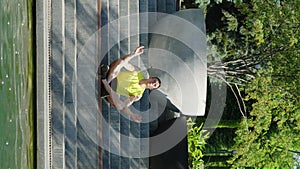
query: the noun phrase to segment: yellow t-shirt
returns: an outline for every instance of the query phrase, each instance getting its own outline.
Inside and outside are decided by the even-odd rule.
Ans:
[[[145,89],[139,85],[139,81],[143,79],[144,79],[144,77],[141,72],[137,71],[130,71],[126,72],[120,72],[117,77],[117,86],[116,93],[117,93],[124,96],[142,96]]]

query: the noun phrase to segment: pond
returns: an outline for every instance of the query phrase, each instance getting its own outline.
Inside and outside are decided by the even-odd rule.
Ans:
[[[32,0],[1,0],[0,3],[1,8],[0,17],[0,68],[0,135],[1,133],[0,142],[0,168],[33,168],[33,163],[34,146],[33,125],[33,77],[34,73],[33,64],[33,55],[32,4]]]

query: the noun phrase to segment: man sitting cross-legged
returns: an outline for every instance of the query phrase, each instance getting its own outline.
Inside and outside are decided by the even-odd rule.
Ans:
[[[109,95],[107,99],[110,104],[118,110],[120,110],[129,115],[133,120],[137,122],[141,122],[141,115],[135,114],[128,108],[133,102],[140,100],[146,88],[151,90],[159,88],[161,83],[159,78],[155,77],[151,77],[147,79],[145,79],[139,68],[129,62],[131,59],[143,53],[145,47],[141,46],[136,48],[133,54],[126,55],[121,58],[116,60],[110,64],[108,74],[106,79],[102,79],[103,84],[105,88]],[[116,79],[116,90],[114,91],[110,84],[110,83]],[[127,96],[127,98],[123,100],[120,99],[120,95]],[[124,67],[129,71],[123,72],[119,71]]]

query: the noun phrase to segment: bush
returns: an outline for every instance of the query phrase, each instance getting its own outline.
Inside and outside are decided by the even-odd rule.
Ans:
[[[206,141],[204,141],[208,138],[208,134],[210,134],[204,130],[202,130],[203,123],[200,125],[197,124],[190,119],[189,118],[187,122],[188,126],[188,153],[189,157],[188,158],[189,168],[195,168],[200,169],[198,168],[203,168],[204,164],[204,162],[202,158],[203,156],[203,151],[205,147],[206,143]]]

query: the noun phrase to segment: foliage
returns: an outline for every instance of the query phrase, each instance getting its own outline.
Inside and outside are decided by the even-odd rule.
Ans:
[[[203,130],[202,131],[203,122],[200,126],[195,123],[190,119],[188,121],[188,150],[189,158],[188,160],[190,169],[191,168],[201,168],[202,165],[203,167],[203,160],[202,160],[204,148],[206,144],[205,138],[206,139],[207,139],[209,133],[208,133]]]
[[[237,152],[231,162],[235,166],[275,167],[286,167],[291,168],[294,164],[293,158],[300,148],[300,140],[299,136],[300,130],[300,115],[299,96],[295,96],[285,89],[283,88],[294,88],[294,90],[300,90],[295,86],[287,84],[283,86],[278,86],[283,81],[279,81],[272,76],[276,71],[269,67],[269,69],[264,69],[259,71],[258,76],[252,83],[248,85],[247,92],[248,94],[245,100],[257,100],[252,106],[252,109],[250,113],[251,117],[248,121],[249,129],[248,131],[242,124],[236,132],[237,136],[235,139],[235,148]]]
[[[245,101],[252,103],[252,107],[248,107],[249,119],[244,121],[236,132],[235,145],[236,153],[230,162],[233,166],[240,167],[250,166],[255,167],[286,167],[291,168],[294,164],[295,160],[293,158],[300,148],[300,140],[298,136],[300,132],[299,87],[300,72],[299,51],[300,47],[298,42],[300,22],[300,14],[295,11],[300,8],[300,4],[299,0],[293,1],[276,1],[278,2],[253,0],[236,6],[238,12],[229,14],[224,10],[223,21],[227,22],[225,27],[218,28],[215,32],[210,33],[209,37],[217,49],[223,59],[223,64],[210,63],[210,75],[218,75],[220,68],[224,69],[226,80],[230,83],[242,85],[246,95]]]
[[[226,82],[231,87],[232,91],[236,91],[235,98],[247,102],[244,104],[239,104],[241,112],[245,113],[243,120],[236,132],[235,145],[235,155],[229,162],[235,167],[270,167],[268,168],[283,167],[292,168],[295,164],[295,159],[296,153],[299,157],[300,143],[300,110],[299,105],[300,85],[300,46],[299,42],[300,14],[296,9],[300,9],[300,0],[287,1],[283,0],[266,1],[254,0],[239,1],[221,0],[215,1],[201,1],[206,3],[204,9],[209,13],[209,8],[216,7],[221,8],[221,20],[210,20],[207,18],[206,22],[221,22],[207,32],[208,41],[211,42],[208,60],[208,76],[217,77]],[[249,105],[246,110],[244,105]],[[215,13],[215,9],[210,11]],[[221,62],[218,57],[222,59]]]
[[[299,5],[299,0],[283,2],[280,4],[274,2],[253,0],[247,3],[239,3],[234,6],[236,10],[222,10],[221,21],[224,23],[213,32],[208,32],[208,39],[217,49],[218,54],[222,59],[222,63],[216,62],[209,63],[208,68],[209,75],[225,75],[228,82],[233,82],[240,85],[248,82],[255,77],[258,67],[263,65],[272,60],[276,55],[291,52],[299,52],[299,45],[298,41],[299,33],[299,13],[295,12]],[[286,59],[290,58],[288,55]],[[221,69],[225,71],[220,71]]]

